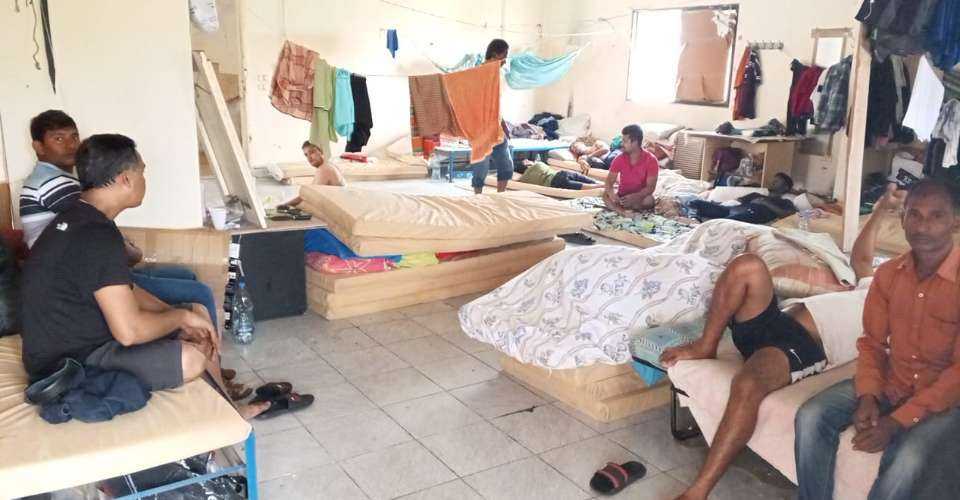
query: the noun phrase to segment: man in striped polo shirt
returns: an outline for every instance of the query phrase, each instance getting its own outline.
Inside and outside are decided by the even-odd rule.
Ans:
[[[37,156],[38,162],[31,174],[25,181],[20,196],[20,217],[23,228],[25,241],[30,248],[48,224],[57,214],[66,210],[78,199],[81,193],[81,187],[74,173],[75,156],[80,140],[76,124],[70,116],[59,110],[46,110],[32,119],[30,125],[32,144]]]

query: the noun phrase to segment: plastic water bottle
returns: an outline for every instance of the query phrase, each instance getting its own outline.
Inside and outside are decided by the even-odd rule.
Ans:
[[[245,287],[245,282],[239,281],[239,288],[234,297],[234,310],[232,316],[232,330],[235,342],[239,344],[249,344],[253,341],[254,331],[255,329],[253,311],[253,304],[248,292]]]

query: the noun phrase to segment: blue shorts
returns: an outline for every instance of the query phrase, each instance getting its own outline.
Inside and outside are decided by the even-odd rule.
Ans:
[[[508,140],[505,138],[503,142],[494,147],[490,155],[478,162],[471,165],[473,173],[472,184],[473,188],[482,188],[484,185],[484,181],[489,172],[491,165],[496,169],[498,181],[507,181],[511,180],[514,172],[513,167],[512,151],[509,146]]]

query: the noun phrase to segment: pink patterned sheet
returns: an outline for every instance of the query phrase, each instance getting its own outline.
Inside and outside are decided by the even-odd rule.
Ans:
[[[325,254],[317,252],[308,252],[305,257],[307,265],[319,272],[327,274],[351,274],[372,273],[389,271],[396,268],[396,263],[389,259],[383,258],[359,258],[345,259],[332,255]]]

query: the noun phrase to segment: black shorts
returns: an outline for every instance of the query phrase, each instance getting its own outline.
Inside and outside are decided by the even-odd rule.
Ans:
[[[595,180],[572,171],[564,170],[559,170],[554,176],[550,187],[563,189],[582,190],[585,184],[597,184]]]
[[[735,345],[745,359],[749,358],[753,353],[762,348],[773,347],[782,351],[789,359],[791,382],[796,382],[803,378],[823,371],[826,364],[826,357],[823,347],[813,338],[809,332],[792,317],[786,314],[779,309],[775,296],[768,307],[756,317],[741,323],[731,321],[732,337]]]

